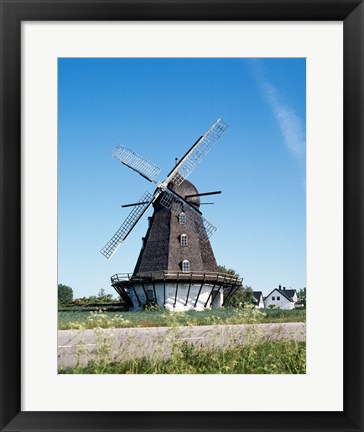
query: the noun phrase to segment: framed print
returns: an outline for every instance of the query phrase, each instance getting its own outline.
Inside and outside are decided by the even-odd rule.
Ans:
[[[319,1],[307,4],[299,0],[284,2],[264,1],[257,4],[241,0],[234,3],[202,1],[190,2],[121,1],[19,2],[1,0],[1,355],[1,430],[212,430],[363,430],[361,404],[363,395],[362,368],[362,271],[363,265],[362,234],[363,58],[363,2]],[[307,311],[307,373],[300,375],[201,375],[78,375],[57,373],[56,345],[57,319],[54,312],[57,302],[55,286],[63,269],[57,260],[57,247],[63,244],[57,235],[63,207],[58,205],[59,184],[66,174],[77,181],[77,168],[87,156],[86,134],[82,138],[73,122],[84,121],[85,130],[100,119],[100,109],[107,101],[97,89],[101,61],[105,70],[112,61],[121,70],[129,70],[131,83],[141,70],[150,76],[150,87],[158,87],[159,80],[165,84],[176,71],[185,77],[200,69],[209,73],[209,65],[218,58],[223,71],[236,71],[236,59],[251,59],[256,68],[260,58],[296,58],[305,61],[307,89],[307,182],[301,186],[307,189],[307,285],[311,287],[312,308]],[[281,123],[283,137],[291,134],[292,111],[276,101],[274,89],[267,80],[261,80],[268,103]],[[76,92],[81,92],[87,69],[91,70],[95,106],[77,106]],[[73,159],[75,175],[63,167],[64,149],[59,143],[66,132],[72,149],[82,152],[80,159]],[[138,94],[134,102],[140,111],[150,103],[151,110],[161,102],[151,90],[149,102]],[[206,76],[206,82],[218,81],[222,94],[230,76],[216,77]],[[158,67],[163,74],[153,75],[150,63],[163,60]],[[106,126],[120,121],[108,110]],[[165,114],[164,127],[173,137],[171,121]],[[292,92],[298,90],[295,82],[283,77]],[[80,174],[87,191],[92,177]],[[182,272],[189,273],[190,262],[182,261]],[[92,211],[94,202],[85,200],[82,205]],[[186,246],[191,237],[185,233],[180,245]],[[96,155],[88,167],[97,171]],[[133,303],[138,303],[138,291],[134,289]],[[241,184],[235,179],[234,188],[241,192]],[[177,293],[171,297],[171,305],[177,302]],[[77,110],[82,110],[85,117],[76,116]],[[146,98],[150,90],[143,88]],[[64,118],[70,127],[64,128]]]

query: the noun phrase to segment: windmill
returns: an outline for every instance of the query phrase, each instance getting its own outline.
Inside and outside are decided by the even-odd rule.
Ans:
[[[156,186],[154,193],[146,192],[135,202],[121,207],[134,207],[123,223],[106,245],[101,249],[101,253],[108,259],[112,257],[150,206],[154,207],[153,216],[148,218],[149,224],[133,274],[127,273],[112,275],[111,284],[132,310],[142,309],[146,303],[153,302],[172,310],[202,309],[212,307],[219,307],[225,304],[227,300],[241,285],[241,279],[219,272],[209,239],[212,234],[216,231],[216,227],[205,219],[200,210],[200,196],[217,194],[221,191],[199,193],[195,186],[186,179],[197,166],[228,127],[222,120],[218,119],[204,135],[200,137],[176,164],[162,183],[155,178],[161,171],[159,167],[123,146],[119,145],[113,151],[114,157]]]

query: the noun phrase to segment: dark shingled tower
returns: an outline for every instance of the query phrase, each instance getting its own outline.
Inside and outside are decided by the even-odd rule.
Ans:
[[[149,219],[150,225],[144,239],[143,244],[133,275],[138,275],[149,274],[156,271],[182,272],[182,262],[187,259],[190,264],[190,272],[217,272],[217,264],[209,240],[204,240],[197,236],[191,225],[184,223],[180,223],[180,218],[176,211],[172,212],[163,207],[158,200],[154,203],[154,215]],[[189,195],[198,194],[198,192],[194,185],[186,179],[182,184],[177,187],[173,187],[173,191],[183,198]],[[201,206],[199,197],[186,198],[197,210]],[[182,246],[181,239],[183,235],[187,236],[187,244]],[[180,213],[184,213],[183,208],[181,208]],[[186,217],[188,217],[188,211]]]

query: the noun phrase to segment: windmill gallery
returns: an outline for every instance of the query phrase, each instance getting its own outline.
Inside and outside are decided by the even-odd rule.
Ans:
[[[137,203],[128,204],[122,207],[132,207],[132,211],[108,243],[100,251],[106,258],[110,259],[138,222],[151,204],[154,208],[153,215],[148,218],[149,224],[133,274],[122,273],[111,276],[111,284],[128,305],[130,310],[140,310],[150,301],[170,310],[183,311],[193,309],[218,308],[224,305],[230,296],[242,286],[242,279],[219,272],[209,238],[216,228],[203,217],[200,208],[200,196],[216,194],[221,192],[199,193],[194,185],[186,179],[226,130],[228,126],[219,118],[205,134],[197,140],[171,171],[162,183],[154,178],[160,173],[160,168],[123,146],[117,146],[112,153],[115,158],[157,186],[153,194],[145,192]]]

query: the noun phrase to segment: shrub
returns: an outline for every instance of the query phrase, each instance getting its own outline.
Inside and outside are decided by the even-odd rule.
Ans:
[[[143,310],[146,311],[161,311],[161,308],[156,302],[152,301],[148,301],[144,306]]]

